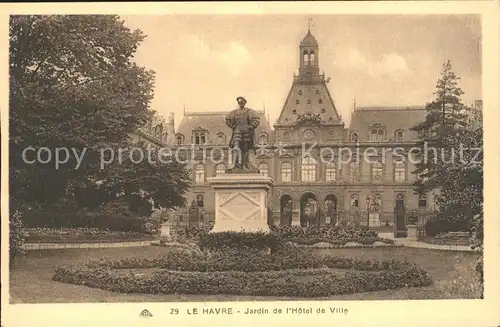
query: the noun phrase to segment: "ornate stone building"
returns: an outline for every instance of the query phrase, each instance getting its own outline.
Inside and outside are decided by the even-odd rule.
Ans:
[[[409,128],[424,120],[426,113],[424,107],[377,107],[353,108],[350,125],[346,126],[338,112],[328,87],[329,80],[320,71],[320,46],[309,31],[300,43],[297,53],[300,59],[298,74],[294,78],[278,119],[272,128],[263,111],[259,111],[261,122],[256,132],[261,146],[257,151],[257,162],[260,172],[273,178],[275,185],[269,195],[268,202],[273,212],[271,223],[289,224],[282,218],[287,204],[292,206],[295,218],[307,224],[307,210],[316,203],[315,212],[324,213],[317,216],[322,224],[335,222],[347,217],[356,218],[371,226],[394,226],[396,213],[416,210],[427,211],[432,209],[431,194],[415,195],[411,186],[414,181],[411,149],[419,137]],[[152,133],[169,145],[183,159],[195,160],[191,166],[195,184],[189,194],[187,201],[203,208],[205,220],[213,217],[214,205],[214,193],[207,182],[207,178],[224,172],[230,163],[227,144],[231,131],[225,124],[224,118],[227,112],[186,112],[178,128],[175,132],[171,115],[165,130],[150,129],[140,137],[146,138]],[[334,212],[336,217],[331,217],[327,212]]]

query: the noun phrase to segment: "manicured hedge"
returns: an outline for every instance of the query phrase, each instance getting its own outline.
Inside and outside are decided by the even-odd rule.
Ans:
[[[252,233],[246,232],[220,232],[218,233],[211,233],[202,235],[198,241],[198,246],[203,250],[237,249],[240,250],[253,250],[251,249],[260,250],[270,249],[273,251],[280,249],[284,244],[280,238],[276,234],[272,233],[256,232]]]
[[[52,278],[57,281],[125,293],[182,294],[218,294],[313,297],[391,289],[397,288],[430,285],[432,281],[426,272],[408,262],[367,260],[329,256],[320,256],[306,250],[288,248],[269,255],[253,252],[243,253],[237,251],[207,253],[194,251],[173,251],[160,258],[154,259],[131,258],[119,260],[101,260],[79,265],[57,268]],[[146,268],[165,269],[149,274],[135,274],[131,268]],[[329,268],[346,269],[345,274]]]
[[[322,242],[330,243],[337,246],[341,246],[349,242],[354,242],[366,245],[373,245],[376,241],[388,244],[394,244],[394,240],[380,238],[376,232],[363,227],[355,229],[346,229],[338,227],[326,226],[314,227],[288,226],[270,226],[271,233],[277,236],[279,240],[284,243],[289,242],[302,245],[311,245]],[[199,244],[201,240],[206,239],[211,227],[190,227],[179,231],[179,237],[191,240]],[[224,238],[228,240],[231,239],[236,240],[242,237],[235,232],[234,235],[227,234]],[[213,244],[217,243],[208,235],[208,243]],[[203,243],[206,241],[201,241]]]

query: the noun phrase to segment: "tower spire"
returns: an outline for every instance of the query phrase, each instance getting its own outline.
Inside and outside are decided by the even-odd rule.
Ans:
[[[308,31],[310,34],[310,30],[313,24],[312,18],[310,15],[308,18]]]

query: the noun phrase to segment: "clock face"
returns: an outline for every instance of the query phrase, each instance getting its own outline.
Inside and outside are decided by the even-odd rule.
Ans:
[[[304,132],[304,136],[306,139],[310,139],[314,137],[314,134],[312,130],[307,130]]]

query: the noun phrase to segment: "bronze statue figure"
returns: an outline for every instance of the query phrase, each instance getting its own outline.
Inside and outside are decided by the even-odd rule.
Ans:
[[[233,153],[233,160],[234,164],[233,168],[228,170],[228,172],[258,172],[255,166],[255,130],[258,126],[260,122],[260,118],[256,112],[252,109],[245,107],[247,102],[245,98],[241,96],[237,98],[238,108],[230,112],[226,119],[226,124],[232,129],[232,133],[229,145]]]

